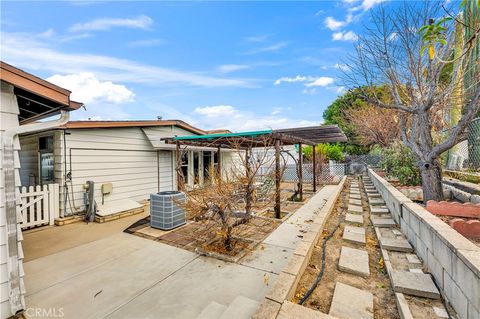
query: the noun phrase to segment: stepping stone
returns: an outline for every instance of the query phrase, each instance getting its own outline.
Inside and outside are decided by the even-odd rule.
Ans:
[[[396,226],[396,225],[395,221],[391,218],[386,218],[371,216],[371,221],[374,227],[392,227]]]
[[[387,250],[401,252],[406,252],[410,253],[413,252],[413,248],[405,238],[387,238],[382,236],[380,239],[380,243],[382,248]]]
[[[359,190],[352,190],[354,191],[350,190],[349,194],[350,192],[350,195],[354,194],[359,195],[361,194]]]
[[[353,213],[359,214],[363,214],[363,208],[360,206],[353,205],[349,204],[348,207],[348,212]]]
[[[395,292],[403,293],[409,295],[428,298],[435,299],[440,299],[440,294],[431,277],[430,274],[422,274],[413,272],[397,270],[392,272],[392,276],[391,278],[393,287]]]
[[[337,282],[335,288],[331,306],[330,308],[329,315],[341,319],[349,319],[353,318],[364,319],[373,319],[373,295],[369,292],[344,284]]]
[[[401,236],[404,234],[400,231],[395,229],[391,231],[393,232],[392,233],[396,236]]]
[[[350,187],[350,191],[360,191],[360,188],[356,187]]]
[[[365,190],[369,190],[376,191],[376,188],[373,186],[365,186],[365,188],[364,186]]]
[[[347,213],[345,219],[346,222],[355,223],[355,224],[359,224],[363,225],[363,216],[361,215]]]
[[[355,205],[360,206],[362,205],[362,201],[361,200],[355,199],[350,198],[349,203],[351,205]]]
[[[380,194],[376,191],[368,191],[370,190],[366,191],[367,197],[377,198],[381,198],[381,194]]]
[[[432,307],[435,314],[437,316],[440,318],[448,318],[450,317],[448,313],[445,308],[436,307]]]
[[[418,257],[414,254],[408,254],[406,255],[407,261],[411,264],[422,264],[422,263]]]
[[[364,244],[366,243],[365,234],[365,230],[363,227],[359,227],[346,225],[344,229],[343,235],[343,239],[350,242],[358,244]]]
[[[417,273],[422,273],[423,275],[423,270],[421,269],[416,268],[412,269],[409,269],[410,272]]]
[[[390,212],[388,208],[385,208],[376,206],[370,206],[370,210],[371,214],[378,215],[385,214],[389,214]]]
[[[360,199],[362,198],[360,194],[360,193],[356,194],[350,194],[349,198],[352,199],[362,200]]]
[[[343,246],[341,249],[341,253],[339,261],[339,270],[348,273],[356,275],[363,277],[369,277],[370,274],[369,269],[369,261],[368,252],[363,250]]]
[[[386,204],[384,200],[380,198],[372,198],[370,199],[369,197],[369,204],[372,206],[377,206],[384,205]]]

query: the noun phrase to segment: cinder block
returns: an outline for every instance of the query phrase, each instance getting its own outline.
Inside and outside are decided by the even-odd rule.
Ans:
[[[422,221],[419,225],[419,235],[420,239],[423,243],[429,250],[433,250],[433,231],[429,225],[427,221]]]
[[[426,262],[428,270],[433,276],[435,279],[435,281],[439,286],[443,291],[444,284],[444,280],[443,276],[444,272],[444,269],[440,263],[437,258],[435,258],[431,251],[427,251],[427,257]]]
[[[446,297],[453,307],[461,319],[465,319],[468,318],[468,302],[467,297],[463,294],[461,290],[455,282],[451,278],[448,273],[444,272],[444,292]]]
[[[419,234],[419,229],[420,219],[415,215],[416,214],[411,212],[410,217],[410,218],[409,222],[410,226],[415,234]]]
[[[480,317],[480,310],[476,309],[471,303],[469,303],[468,310],[468,319],[479,319]]]
[[[428,251],[427,247],[423,241],[417,236],[416,239],[415,244],[416,242],[415,250],[418,256],[423,260],[427,260],[428,255]]]
[[[436,235],[434,235],[433,238],[433,249],[432,253],[438,261],[443,268],[450,274],[452,274],[452,259],[454,254],[450,248]]]
[[[464,261],[457,256],[458,255],[453,255],[452,271],[451,276],[455,282],[462,290],[465,296],[469,299],[472,304],[476,309],[480,309],[480,279],[470,268],[465,265]]]

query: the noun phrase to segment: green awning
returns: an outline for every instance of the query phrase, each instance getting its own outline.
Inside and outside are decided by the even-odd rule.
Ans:
[[[175,141],[196,140],[212,140],[222,138],[245,137],[256,137],[258,136],[272,134],[273,130],[263,130],[261,131],[246,132],[232,133],[222,133],[202,135],[180,136],[176,136],[172,139]]]

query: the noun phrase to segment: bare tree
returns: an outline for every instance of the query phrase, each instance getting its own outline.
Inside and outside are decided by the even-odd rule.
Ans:
[[[255,148],[242,146],[249,141],[237,139],[225,143],[231,145],[234,150],[234,158],[229,168],[225,168],[222,173],[211,167],[208,178],[210,184],[190,191],[187,196],[187,201],[183,204],[188,214],[189,219],[200,219],[205,221],[205,227],[209,227],[222,239],[224,248],[229,252],[235,248],[235,240],[234,236],[237,228],[249,222],[254,211],[258,212],[272,206],[274,199],[275,182],[273,165],[274,160],[268,147],[261,147]],[[269,144],[268,140],[257,141],[257,144]]]
[[[347,63],[349,70],[343,74],[346,86],[359,88],[367,101],[377,107],[397,111],[399,122],[401,139],[405,145],[411,149],[416,158],[421,174],[425,201],[443,199],[441,179],[441,168],[439,156],[465,138],[465,130],[480,109],[480,93],[478,61],[472,63],[473,48],[478,47],[479,29],[470,30],[471,37],[463,39],[459,47],[455,30],[460,22],[456,20],[449,21],[441,20],[447,13],[441,2],[433,1],[419,2],[406,2],[398,7],[387,12],[383,6],[371,13],[368,26],[358,40],[355,53]],[[463,102],[463,111],[458,121],[449,127],[444,127],[444,133],[440,136],[435,136],[432,127],[439,110],[448,110],[460,97]],[[383,102],[376,96],[374,87],[386,84],[393,98],[390,103]],[[469,84],[471,94],[466,95],[464,90],[458,90],[458,81],[462,80],[465,72],[476,72]],[[424,26],[435,26],[437,41],[427,41],[420,31]],[[473,25],[463,25],[462,28],[473,28]],[[440,24],[434,21],[445,21]]]

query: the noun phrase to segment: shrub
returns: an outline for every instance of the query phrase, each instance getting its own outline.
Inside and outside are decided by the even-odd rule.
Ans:
[[[382,169],[386,172],[387,176],[396,177],[402,185],[421,185],[421,176],[414,156],[410,149],[404,146],[401,142],[398,141],[393,143],[388,147],[383,149],[381,152],[382,159],[380,163]]]
[[[329,161],[327,160],[343,161],[345,158],[342,147],[338,144],[331,144],[325,143],[327,144],[318,144],[316,147],[317,159],[320,161]],[[308,160],[312,160],[313,149],[311,146],[307,146],[302,149],[304,155]]]

